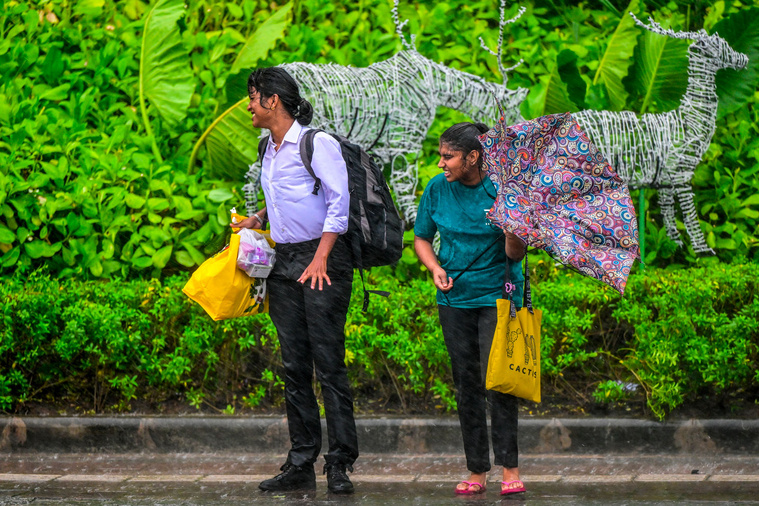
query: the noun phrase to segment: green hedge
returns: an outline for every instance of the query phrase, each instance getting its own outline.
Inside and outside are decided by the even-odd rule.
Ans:
[[[38,272],[27,279],[12,279],[0,285],[0,409],[22,413],[32,403],[63,405],[70,401],[89,412],[129,411],[135,399],[153,404],[176,398],[201,408],[228,412],[281,405],[283,387],[276,334],[267,314],[215,323],[180,292],[187,275],[148,281],[60,281]],[[728,403],[758,398],[759,302],[756,297],[759,266],[714,263],[706,267],[670,271],[653,269],[631,275],[625,298],[591,280],[556,268],[550,261],[534,259],[535,304],[544,310],[542,347],[543,389],[546,400],[568,398],[589,404],[634,403],[645,399],[652,413],[660,418],[676,407],[708,397]],[[372,275],[373,286],[393,292],[390,299],[374,297],[367,313],[361,313],[360,283],[356,281],[347,327],[347,361],[359,408],[368,405],[412,412],[455,409],[447,355],[437,319],[432,282],[415,279],[403,283],[387,268]]]

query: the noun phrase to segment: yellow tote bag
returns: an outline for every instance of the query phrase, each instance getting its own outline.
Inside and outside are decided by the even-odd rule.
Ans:
[[[207,313],[215,320],[221,320],[251,315],[268,311],[268,297],[264,297],[265,287],[265,279],[252,278],[236,266],[240,240],[240,236],[234,232],[231,236],[229,246],[201,264],[184,287],[183,292],[191,299],[200,304]],[[258,231],[264,235],[269,241],[268,232]]]
[[[525,256],[525,302],[520,310],[516,311],[513,301],[505,299],[497,299],[497,324],[490,352],[486,377],[486,389],[509,394],[539,403],[541,399],[540,378],[540,337],[542,310],[532,308],[527,261]]]

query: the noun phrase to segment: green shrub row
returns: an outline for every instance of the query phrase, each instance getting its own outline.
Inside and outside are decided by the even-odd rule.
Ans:
[[[74,402],[88,412],[129,411],[135,398],[149,403],[177,399],[200,408],[228,412],[281,405],[283,384],[276,333],[267,315],[215,322],[180,292],[187,275],[174,276],[164,280],[94,281],[58,280],[38,272],[25,280],[13,279],[0,285],[0,409],[22,413],[29,404]],[[757,398],[759,379],[759,300],[756,296],[759,266],[713,263],[705,267],[672,271],[654,269],[631,275],[625,298],[591,280],[557,268],[550,262],[536,258],[534,265],[534,303],[543,310],[542,361],[544,398],[569,397],[589,403],[628,403],[645,400],[652,413],[661,418],[676,407],[708,396],[728,402]],[[432,282],[418,279],[402,282],[387,268],[374,270],[372,285],[392,293],[391,298],[374,297],[367,313],[361,313],[360,281],[354,283],[354,301],[348,314],[346,360],[358,402],[410,412],[455,409],[448,359],[437,317]]]

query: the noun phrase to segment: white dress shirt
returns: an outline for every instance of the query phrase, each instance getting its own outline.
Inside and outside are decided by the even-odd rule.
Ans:
[[[277,150],[270,136],[262,164],[261,183],[264,191],[272,239],[277,243],[297,243],[320,238],[324,232],[344,233],[348,230],[349,194],[347,171],[339,143],[328,134],[321,132],[314,137],[314,150],[311,168],[322,183],[317,195],[312,194],[315,181],[303,164],[300,152],[300,138],[309,129],[294,121]]]

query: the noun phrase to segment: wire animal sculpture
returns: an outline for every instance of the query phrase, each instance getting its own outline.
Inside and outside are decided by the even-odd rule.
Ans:
[[[639,118],[632,112],[582,111],[573,115],[607,159],[631,188],[658,188],[659,202],[668,236],[682,247],[683,243],[676,224],[675,199],[679,204],[685,226],[695,253],[715,253],[707,244],[699,225],[691,182],[695,169],[709,145],[716,127],[718,99],[715,81],[717,71],[724,68],[743,69],[748,63],[747,56],[734,50],[717,34],[710,35],[703,29],[696,32],[678,32],[663,28],[651,19],[647,25],[630,13],[637,25],[654,33],[676,38],[695,40],[688,48],[689,63],[687,88],[678,108],[669,112],[643,115]]]
[[[505,0],[502,0],[497,52],[492,51],[481,41],[483,47],[498,58],[498,65],[503,77],[502,84],[490,82],[478,76],[454,69],[426,58],[417,51],[413,34],[408,41],[402,31],[408,20],[400,22],[398,16],[398,0],[394,0],[393,18],[404,49],[388,59],[363,68],[349,67],[333,64],[288,63],[282,65],[300,84],[303,96],[314,106],[313,127],[345,137],[390,166],[390,184],[401,212],[407,223],[414,223],[417,210],[415,200],[418,181],[418,157],[422,144],[440,106],[460,111],[474,120],[492,124],[500,115],[495,98],[500,103],[509,122],[523,121],[518,107],[529,92],[525,88],[507,89],[508,72],[516,67],[504,68],[502,62],[503,31],[506,25],[515,21],[526,11],[523,7],[513,19],[505,20]],[[255,211],[259,184],[260,164],[251,165],[247,177],[248,183],[243,187],[248,213]]]

